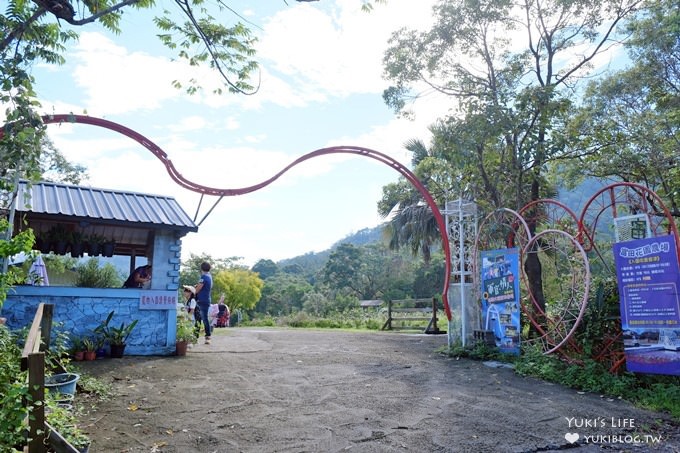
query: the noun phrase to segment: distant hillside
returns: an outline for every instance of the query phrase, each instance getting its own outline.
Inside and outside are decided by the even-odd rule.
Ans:
[[[333,250],[343,243],[349,243],[356,246],[361,246],[379,242],[383,240],[383,232],[386,224],[371,228],[365,228],[349,235],[333,244],[330,249],[317,253],[311,252],[295,257],[282,260],[277,263],[280,267],[292,265],[300,265],[307,275],[313,274],[325,264]],[[576,187],[570,190],[563,187],[558,189],[557,199],[573,210],[578,219],[588,200],[609,183],[595,178],[588,178]],[[609,228],[610,224],[604,220],[599,225],[598,232],[604,234]],[[434,246],[435,251],[439,244],[435,242]]]
[[[380,242],[383,238],[383,231],[385,227],[385,224],[372,228],[365,228],[349,235],[334,244],[331,248],[331,250],[344,243],[349,243],[356,246],[365,245]]]
[[[378,242],[382,240],[384,225],[371,228],[365,228],[349,235],[333,244],[329,249],[318,253],[310,252],[306,254],[295,257],[282,260],[276,263],[281,267],[292,265],[300,265],[307,275],[313,274],[324,266],[333,250],[337,248],[340,244],[349,243],[356,246],[360,246]]]
[[[573,189],[559,188],[558,191],[558,200],[565,204],[568,207],[579,217],[583,208],[584,208],[592,196],[593,196],[610,183],[594,178],[588,178]]]

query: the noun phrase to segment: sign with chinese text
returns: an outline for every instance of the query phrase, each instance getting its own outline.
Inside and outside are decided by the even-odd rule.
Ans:
[[[625,356],[628,370],[637,372],[680,375],[680,298],[678,291],[680,284],[676,244],[674,235],[670,235],[617,243],[614,246],[614,251],[617,274]]]
[[[482,319],[485,330],[493,331],[497,346],[502,352],[515,354],[519,354],[520,317],[519,310],[519,253],[517,248],[481,252]]]
[[[176,309],[178,302],[178,291],[150,290],[142,290],[140,296],[140,310],[144,309],[153,310],[159,310]]]

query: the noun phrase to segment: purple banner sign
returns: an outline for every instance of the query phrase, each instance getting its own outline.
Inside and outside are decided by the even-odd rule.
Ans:
[[[680,286],[677,251],[674,236],[670,235],[618,243],[613,246],[617,273],[624,346],[628,371],[660,374],[680,375],[680,297],[678,293]]]

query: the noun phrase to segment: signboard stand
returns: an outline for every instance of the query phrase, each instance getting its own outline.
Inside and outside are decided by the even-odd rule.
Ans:
[[[449,290],[449,299],[451,306],[452,319],[448,322],[448,345],[450,349],[458,339],[464,347],[466,345],[468,338],[479,325],[478,313],[475,302],[472,297],[472,292],[474,278],[473,253],[478,224],[477,205],[473,202],[459,199],[445,203],[445,210],[441,213],[445,215],[448,239],[452,251],[451,258],[451,284]]]

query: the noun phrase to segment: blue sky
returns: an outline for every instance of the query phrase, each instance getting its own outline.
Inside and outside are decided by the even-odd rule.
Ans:
[[[428,141],[427,126],[447,109],[442,99],[430,98],[416,104],[416,121],[398,119],[384,104],[381,95],[387,84],[382,78],[382,57],[389,34],[401,26],[417,27],[429,24],[432,1],[392,0],[369,15],[360,11],[360,0],[326,0],[310,3],[230,1],[229,6],[259,27],[252,30],[259,36],[258,53],[262,79],[261,89],[255,96],[211,95],[209,89],[191,97],[171,86],[172,79],[198,77],[207,89],[216,83],[216,74],[174,62],[155,37],[156,30],[148,13],[125,12],[121,35],[113,35],[96,26],[79,28],[80,40],[69,46],[65,66],[41,66],[34,71],[37,92],[45,113],[76,113],[105,118],[135,130],[161,147],[186,179],[221,189],[245,187],[266,180],[293,160],[316,149],[336,145],[352,145],[375,149],[409,166],[411,160],[402,143],[413,137]],[[269,186],[252,194],[224,198],[198,229],[183,239],[183,257],[206,252],[216,258],[240,256],[248,266],[263,258],[278,260],[325,249],[352,232],[379,224],[376,205],[384,185],[398,180],[398,173],[375,160],[353,156],[325,156],[306,161]],[[48,125],[49,137],[68,159],[86,166],[90,175],[86,185],[174,196],[193,218],[201,196],[176,185],[153,155],[137,143],[113,132],[85,125]],[[201,219],[216,198],[205,198],[197,218]],[[174,2],[160,1],[158,8],[175,9]],[[237,20],[228,12],[223,13],[225,21]]]

